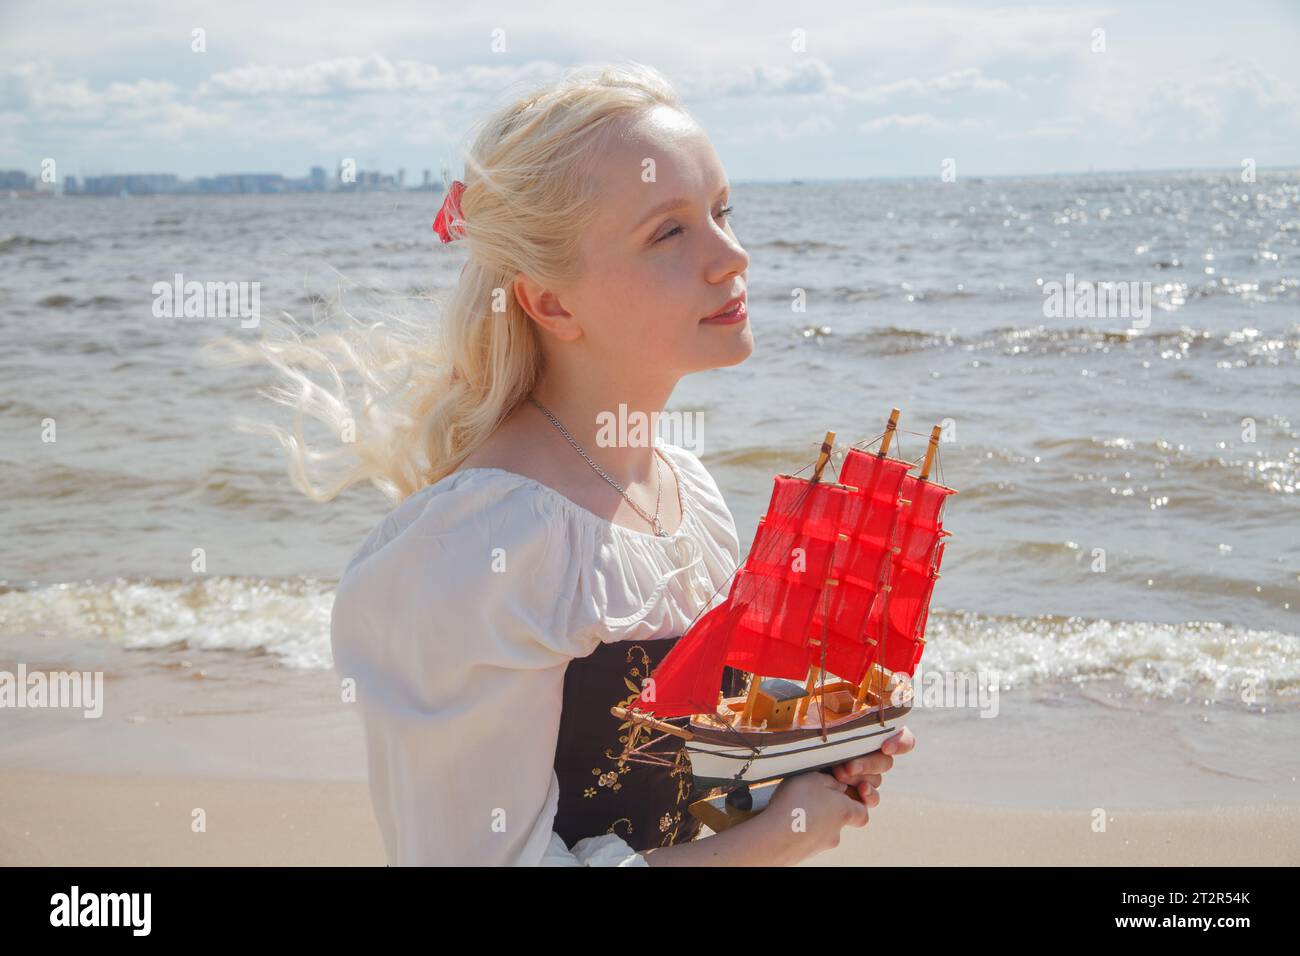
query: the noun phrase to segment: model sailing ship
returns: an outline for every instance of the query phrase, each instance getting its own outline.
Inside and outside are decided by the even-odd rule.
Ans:
[[[744,565],[736,572],[726,599],[697,619],[645,682],[643,692],[630,708],[612,707],[612,714],[630,723],[623,758],[657,762],[650,747],[660,736],[638,745],[639,736],[656,731],[683,739],[697,791],[728,790],[725,802],[699,800],[690,810],[716,830],[759,809],[748,787],[806,771],[825,768],[877,750],[910,710],[910,679],[922,655],[929,604],[949,533],[942,529],[943,504],[955,490],[930,480],[941,428],[934,426],[918,476],[908,474],[917,465],[889,454],[900,411],[893,409],[877,450],[849,448],[836,481],[822,479],[836,433],[827,432],[811,477],[776,475],[770,501]],[[722,686],[726,666],[750,674],[747,694],[724,697]]]

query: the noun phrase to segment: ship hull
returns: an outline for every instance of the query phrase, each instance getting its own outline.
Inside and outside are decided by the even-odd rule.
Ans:
[[[884,741],[900,729],[899,722],[910,710],[910,705],[886,707],[883,722],[880,714],[873,708],[835,726],[827,726],[826,741],[815,728],[773,733],[733,731],[691,723],[692,739],[685,744],[697,791],[759,783],[837,764],[878,750]]]

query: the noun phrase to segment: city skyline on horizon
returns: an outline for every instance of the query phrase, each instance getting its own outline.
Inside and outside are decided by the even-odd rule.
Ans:
[[[72,0],[14,0],[0,8],[0,168],[32,170],[43,158],[55,158],[61,173],[81,178],[154,168],[188,178],[228,174],[213,169],[300,171],[329,158],[353,157],[359,168],[461,170],[461,151],[478,122],[509,99],[576,65],[637,59],[664,72],[708,134],[735,182],[929,177],[943,159],[953,159],[958,178],[1234,167],[1248,158],[1261,169],[1300,165],[1300,11],[1270,0],[1252,7],[1251,17],[1226,17],[1211,3],[1162,4],[1119,10],[1074,0],[1050,6],[980,1],[957,8],[933,2],[882,4],[866,12],[842,2],[806,16],[763,2],[717,43],[719,5],[683,6],[673,16],[627,29],[628,21],[593,3],[578,3],[564,29],[523,3],[497,3],[488,11],[450,11],[436,20],[404,5],[379,1],[342,31],[327,18],[235,0],[199,19],[152,0],[126,0],[113,10],[77,10],[78,31],[66,30]]]
[[[1242,171],[1240,166],[1183,166],[1179,167],[1094,169],[1026,173],[1020,172],[969,174],[959,178],[972,181],[1098,176],[1198,174],[1215,174],[1236,175]],[[189,177],[167,171],[153,170],[136,170],[128,172],[116,172],[75,178],[83,184],[86,179],[169,176],[184,184],[194,183],[202,180],[259,177],[281,179],[287,182],[302,182],[312,177],[296,177],[287,173],[265,170],[233,170]],[[773,185],[846,182],[923,181],[941,178],[936,172],[928,174],[832,176],[796,176],[787,178],[755,179],[729,178],[734,185]],[[405,171],[404,166],[390,173],[384,171],[381,163],[380,169],[358,169],[357,174],[378,177],[408,191],[443,191],[444,181],[437,176],[412,184],[403,184],[398,177]],[[1300,173],[1300,163],[1275,166],[1254,166],[1251,171],[1253,175],[1273,173]],[[0,176],[27,171],[0,168]],[[347,190],[327,189],[319,191],[338,192]],[[317,163],[309,172],[321,167]],[[34,181],[37,176],[27,173]]]

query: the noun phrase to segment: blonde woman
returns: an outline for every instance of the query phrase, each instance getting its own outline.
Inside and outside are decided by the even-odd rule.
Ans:
[[[305,389],[295,399],[335,425],[356,421],[353,468],[328,490],[308,484],[300,436],[282,436],[298,461],[294,475],[309,494],[326,499],[353,482],[370,479],[401,502],[372,532],[345,568],[332,615],[332,648],[339,675],[354,679],[366,734],[372,800],[390,864],[657,865],[792,864],[838,844],[842,827],[865,825],[892,755],[912,749],[906,729],[875,755],[782,782],[767,811],[722,833],[696,841],[699,825],[685,810],[692,790],[688,767],[620,762],[619,724],[609,707],[632,700],[643,678],[727,583],[739,560],[738,530],[714,480],[693,452],[671,443],[612,446],[596,441],[601,413],[649,416],[662,411],[681,376],[743,362],[753,349],[746,296],[748,257],[728,222],[731,189],[715,151],[664,77],[634,64],[575,71],[490,117],[469,151],[464,179],[452,185],[436,226],[445,241],[462,241],[468,258],[442,317],[442,342],[352,341],[337,350],[367,382],[368,398],[355,417],[343,401],[323,396],[291,364],[311,348],[263,350]],[[806,831],[789,825],[795,807],[806,811]]]

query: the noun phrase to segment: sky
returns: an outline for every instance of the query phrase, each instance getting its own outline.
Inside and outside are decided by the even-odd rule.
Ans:
[[[960,175],[1026,175],[1111,170],[1239,167],[1247,157],[1262,168],[1300,166],[1300,2],[1041,3],[699,2],[444,3],[332,2],[305,3],[0,0],[0,168],[36,172],[51,157],[60,176],[173,171],[185,178],[235,172],[269,172],[297,176],[351,157],[361,170],[406,171],[408,185],[425,169],[460,176],[472,126],[516,95],[571,67],[629,59],[665,72],[709,134],[733,181],[938,176],[946,159]]]

